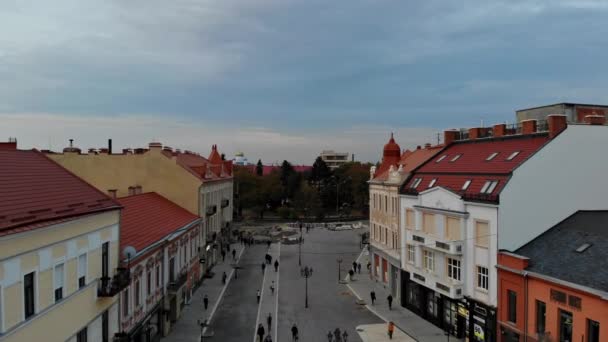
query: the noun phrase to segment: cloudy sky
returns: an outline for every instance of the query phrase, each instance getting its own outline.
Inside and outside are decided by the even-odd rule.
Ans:
[[[191,149],[206,154],[214,142],[229,156],[241,150],[251,159],[271,162],[286,159],[299,163],[311,163],[322,148],[356,153],[356,159],[375,161],[392,130],[403,148],[436,141],[436,133],[448,128],[513,121],[515,109],[558,102],[608,103],[607,76],[608,0],[463,0],[459,1],[329,0],[63,0],[53,1],[3,0],[0,4],[0,141],[15,135],[21,147],[62,148],[70,137],[82,148],[101,147],[111,137],[118,148],[141,146],[154,139],[174,147]]]

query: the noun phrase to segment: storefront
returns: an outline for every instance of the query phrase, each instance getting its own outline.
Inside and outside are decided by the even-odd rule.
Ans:
[[[465,298],[463,301],[468,311],[467,324],[467,332],[466,336],[469,341],[480,342],[496,342],[496,308],[487,305],[481,302],[479,302],[470,298]]]
[[[146,316],[142,321],[129,332],[129,341],[138,342],[156,342],[160,341],[162,334],[162,312],[160,304],[157,304]]]
[[[373,255],[372,259],[373,263],[372,265],[374,278],[384,284],[388,285],[389,290],[394,299],[398,300],[401,295],[399,277],[400,279],[400,262],[399,260],[372,246],[371,250]]]

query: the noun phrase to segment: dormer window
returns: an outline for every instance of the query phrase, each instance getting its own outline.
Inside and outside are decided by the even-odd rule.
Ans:
[[[438,159],[437,158],[436,163],[438,163],[445,159],[447,156],[448,155],[443,155]]]
[[[422,179],[423,178],[416,178],[412,183],[410,188],[414,189],[418,187],[418,185],[421,183]]]
[[[455,156],[450,160],[450,162],[454,162],[460,158],[461,156],[461,154],[459,154]]]
[[[521,151],[518,151],[514,152],[510,155],[508,156],[506,160],[508,160],[509,161],[514,159],[520,152]]]
[[[428,186],[428,188],[430,188],[434,186],[437,180],[436,178],[435,178],[431,180]]]
[[[498,181],[494,180],[488,180],[490,181],[486,181],[480,192],[482,194],[491,194],[494,190],[496,187],[498,183]]]
[[[471,180],[466,180],[464,184],[463,185],[461,190],[466,191],[470,185],[471,184]]]
[[[496,157],[499,153],[497,152],[495,152],[491,154],[486,158],[486,161],[490,161]]]

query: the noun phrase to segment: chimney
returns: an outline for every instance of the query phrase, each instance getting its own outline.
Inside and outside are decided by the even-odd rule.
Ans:
[[[132,154],[132,150],[129,148],[125,148],[127,149],[122,149],[122,153],[125,155],[129,155]]]
[[[99,151],[100,154],[108,154],[108,150],[109,152],[108,148],[100,148]]]
[[[420,150],[421,148],[421,146],[419,145],[417,145],[417,150]]]
[[[108,154],[112,154],[112,139],[108,139]]]
[[[496,137],[501,137],[507,135],[506,132],[506,124],[495,124],[493,128],[493,136]]]
[[[9,137],[8,142],[0,142],[0,150],[16,150],[17,148],[17,142],[16,138],[13,138]]]
[[[603,125],[606,123],[606,119],[605,116],[601,115],[588,115],[584,117],[584,122],[590,125]]]
[[[444,132],[444,145],[449,145],[454,141],[458,139],[459,135],[459,131],[455,130],[447,130],[445,131]]]
[[[529,119],[531,120],[527,120],[521,121],[522,129],[522,134],[524,135],[536,133],[537,129],[537,121],[534,119]]]
[[[149,144],[149,148],[150,150],[157,149],[161,149],[162,147],[162,143],[158,142],[152,142],[150,143]]]
[[[63,151],[65,153],[75,153],[80,154],[81,152],[82,151],[78,148],[73,146],[73,139],[69,139],[69,147],[64,148]]]
[[[89,154],[95,155],[97,154],[97,150],[94,148],[89,148],[88,151]]]
[[[109,194],[111,198],[116,199],[117,197],[117,190],[115,189],[110,189],[108,190],[108,194]]]
[[[482,134],[482,128],[477,127],[475,128],[471,128],[467,131],[469,131],[469,139],[472,140],[478,139],[483,137]]]
[[[425,149],[427,149],[431,148],[431,144],[430,143],[426,143],[425,145]]]
[[[137,148],[135,149],[134,150],[134,154],[144,154],[146,151],[146,149],[142,148]]]
[[[567,128],[567,118],[565,115],[553,114],[552,114],[547,116],[548,127],[549,131],[549,138],[553,138],[559,134],[559,133]]]

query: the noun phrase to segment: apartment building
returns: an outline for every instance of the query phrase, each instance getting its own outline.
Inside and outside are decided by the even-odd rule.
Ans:
[[[116,199],[123,206],[120,242],[122,251],[132,251],[132,255],[123,255],[122,264],[129,269],[131,280],[127,287],[120,293],[120,308],[119,312],[120,330],[114,341],[156,341],[169,333],[173,324],[180,318],[182,309],[190,300],[192,290],[200,275],[198,251],[202,219],[158,194],[150,192]]]
[[[608,340],[608,275],[601,269],[608,256],[608,231],[605,227],[608,222],[608,210],[600,211],[579,211],[564,220],[512,253],[501,251],[498,256],[499,302],[499,321],[498,341],[504,342],[537,341],[574,341],[597,342]]]
[[[337,169],[337,168],[346,163],[349,162],[350,154],[348,153],[336,152],[332,150],[323,150],[320,155],[321,158],[331,170]]]
[[[120,204],[63,168],[40,152],[33,150],[19,150],[14,142],[0,144],[0,232],[0,341],[19,341],[80,342],[93,341],[108,342],[118,330],[118,307],[116,294],[129,282],[129,271],[119,267]]]
[[[382,162],[378,168],[372,166],[370,173],[369,189],[370,197],[370,248],[372,264],[372,274],[375,279],[387,286],[395,299],[399,300],[401,296],[400,286],[401,252],[401,238],[399,228],[399,189],[411,171],[439,151],[441,147],[428,145],[423,148],[419,147],[413,151],[405,150],[402,155],[400,146],[396,143],[392,133],[390,139],[383,149]]]
[[[517,121],[520,122],[533,119],[536,120],[546,120],[548,115],[565,115],[567,119],[568,123],[585,123],[586,117],[590,115],[597,115],[605,117],[608,112],[608,106],[604,105],[572,103],[559,103],[555,104],[541,106],[517,110],[516,113]]]
[[[204,218],[203,229],[200,233],[200,257],[206,260],[200,267],[202,276],[217,260],[216,249],[212,248],[214,244],[221,243],[220,234],[223,230],[227,234],[232,217],[233,202],[232,197],[232,162],[223,160],[215,144],[208,159],[193,152],[176,150],[157,142],[151,142],[147,148],[124,149],[121,154],[113,154],[110,148],[90,149],[84,154],[79,148],[71,146],[63,150],[63,153],[47,153],[49,157],[102,191],[108,192],[117,197],[122,197],[145,192],[155,192],[194,214]]]
[[[564,115],[549,115],[546,123],[533,120],[523,121],[519,131],[503,124],[488,128],[472,128],[468,132],[446,131],[444,137],[445,148],[413,172],[402,188],[401,204],[402,262],[406,306],[418,314],[455,335],[481,341],[495,341],[498,297],[496,265],[498,250],[513,251],[539,235],[545,230],[580,209],[600,209],[604,192],[608,186],[603,180],[608,167],[608,162],[602,158],[597,158],[603,145],[608,142],[608,127],[604,126],[603,117],[587,116],[587,124],[568,125]],[[572,170],[584,170],[584,180],[568,181],[578,172]]]

